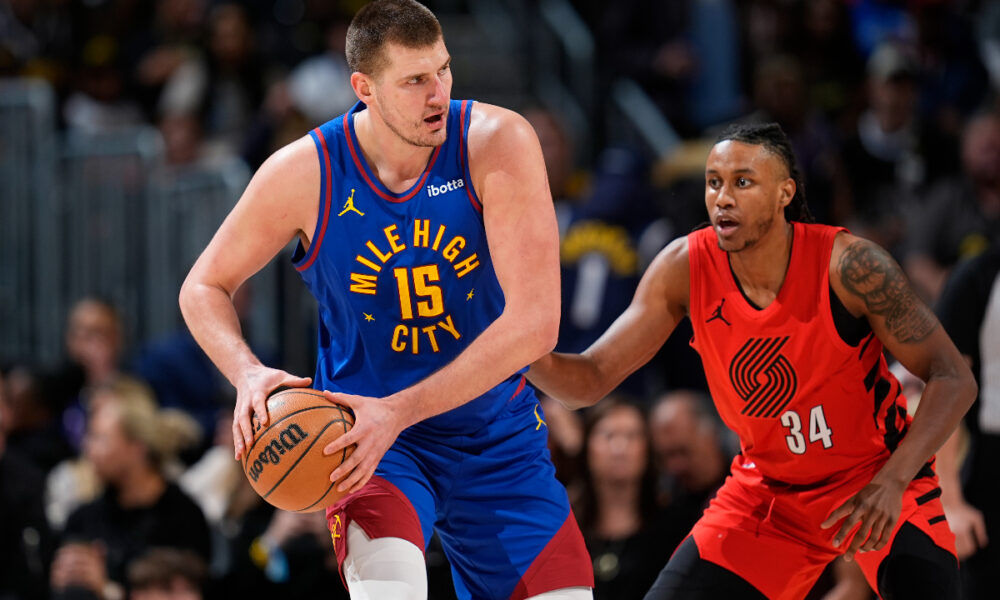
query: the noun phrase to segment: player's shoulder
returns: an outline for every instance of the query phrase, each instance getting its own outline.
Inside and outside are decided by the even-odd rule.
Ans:
[[[683,306],[687,306],[690,287],[689,236],[680,236],[672,241],[659,252],[645,272],[643,279],[648,281],[657,290],[656,295],[667,298],[670,302]]]
[[[845,270],[854,271],[861,269],[867,271],[873,268],[885,268],[889,266],[895,266],[895,262],[887,251],[873,241],[852,234],[846,231],[841,231],[835,234],[831,255],[830,266],[831,277],[843,275]]]
[[[311,136],[307,134],[293,141],[277,150],[267,158],[258,171],[258,175],[278,178],[292,183],[295,179],[311,172],[318,174],[319,164],[316,146]]]
[[[468,135],[469,151],[474,154],[484,150],[492,152],[502,151],[508,149],[516,149],[527,143],[538,144],[536,135],[531,125],[523,116],[516,112],[506,108],[482,102],[477,102],[472,106]]]

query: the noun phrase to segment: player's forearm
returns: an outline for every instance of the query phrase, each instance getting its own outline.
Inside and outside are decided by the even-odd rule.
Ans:
[[[905,485],[915,477],[921,468],[952,434],[976,397],[977,389],[971,374],[957,373],[930,378],[922,395],[919,408],[905,437],[877,477],[884,477]]]
[[[512,314],[506,311],[449,364],[420,382],[394,395],[394,399],[405,413],[403,422],[408,426],[462,405],[480,396],[514,373],[553,348],[558,334],[558,318]]]
[[[237,388],[237,378],[249,366],[260,365],[259,361],[250,349],[243,338],[238,316],[230,296],[220,288],[189,280],[182,287],[179,298],[182,315],[195,340],[225,377]]]
[[[545,394],[569,408],[577,409],[593,405],[608,393],[607,385],[601,379],[596,365],[591,356],[584,354],[566,354],[553,352],[543,356],[533,363],[527,374],[528,379]]]
[[[955,431],[948,438],[938,451],[936,455],[936,469],[942,489],[942,501],[946,504],[954,502],[964,502],[964,497],[961,487],[961,482],[959,472],[959,451],[962,435],[962,427],[956,427]]]

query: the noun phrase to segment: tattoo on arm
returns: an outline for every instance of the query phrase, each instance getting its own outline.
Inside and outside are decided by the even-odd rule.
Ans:
[[[926,338],[937,326],[937,321],[926,305],[916,296],[902,272],[889,255],[880,248],[864,241],[856,241],[845,249],[839,263],[842,284],[853,294],[863,299],[871,313],[883,317],[891,334],[901,343],[916,343]]]

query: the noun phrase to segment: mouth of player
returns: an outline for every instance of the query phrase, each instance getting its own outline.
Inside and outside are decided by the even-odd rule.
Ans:
[[[433,128],[439,127],[443,124],[444,112],[442,112],[433,114],[425,118],[422,120]]]
[[[739,226],[739,222],[727,216],[717,217],[715,221],[715,227],[716,231],[719,235],[726,236],[732,234]]]

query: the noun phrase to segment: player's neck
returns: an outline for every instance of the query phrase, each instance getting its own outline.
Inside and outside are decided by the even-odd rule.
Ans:
[[[740,251],[729,253],[729,263],[745,294],[757,305],[763,308],[770,304],[780,291],[786,277],[790,258],[793,239],[793,225],[788,222],[777,223],[753,246]]]
[[[400,193],[410,188],[423,173],[434,147],[416,146],[404,140],[368,109],[354,114],[355,131],[361,151],[368,165],[380,181],[393,192]]]

